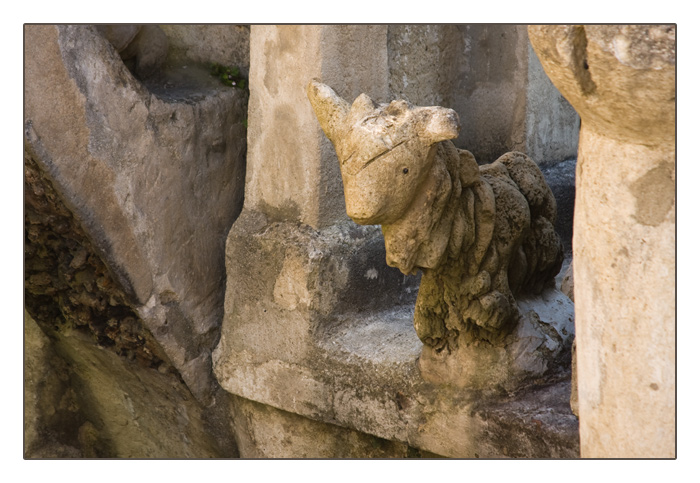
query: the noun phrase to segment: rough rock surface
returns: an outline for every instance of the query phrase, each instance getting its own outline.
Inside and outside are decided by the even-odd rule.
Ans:
[[[82,451],[78,436],[78,430],[86,421],[79,412],[77,397],[70,385],[70,372],[68,364],[55,351],[50,340],[31,317],[25,311],[24,331],[24,458],[35,457],[59,458],[83,456],[87,451]]]
[[[129,360],[104,347],[95,344],[90,334],[77,328],[47,337],[31,317],[25,314],[25,458],[207,458],[237,455],[229,418],[221,418],[221,410],[212,411],[203,408],[192,396],[177,374],[146,368],[136,360]],[[229,438],[221,439],[222,434],[228,434]],[[227,406],[226,415],[231,413]]]
[[[120,362],[96,362],[98,369],[81,371],[86,387],[104,378],[109,386],[125,374],[141,372],[157,392],[169,385],[196,412],[207,406],[212,416],[228,411],[226,397],[211,373],[211,351],[218,340],[224,290],[223,254],[225,235],[241,209],[243,200],[246,92],[222,85],[203,67],[191,62],[180,66],[167,64],[144,83],[132,75],[115,48],[91,26],[25,26],[25,282],[26,308],[42,330],[64,348],[59,352],[72,364],[80,365],[95,354],[91,347],[103,347]],[[209,435],[219,442],[172,453],[153,449],[119,449],[121,455],[234,455],[230,428],[221,425]],[[149,413],[148,396],[126,383],[132,400],[141,400],[137,414]],[[112,428],[91,422],[101,435]],[[51,90],[38,79],[52,78]]]
[[[404,443],[380,438],[344,427],[321,422],[246,399],[234,396],[235,406],[234,418],[241,457],[249,458],[436,458],[440,456],[430,452],[411,447]],[[288,430],[293,427],[293,431]]]
[[[141,26],[120,24],[121,25],[97,25],[97,29],[117,50],[121,58],[130,69],[138,78],[143,79],[152,75],[160,69],[166,60],[169,48],[168,38],[158,25],[145,25]]]
[[[161,25],[160,27],[165,33],[168,39],[170,48],[168,52],[167,63],[180,64],[187,62],[202,63],[213,62],[228,66],[236,66],[245,73],[249,72],[250,63],[249,46],[250,26],[246,25]]]

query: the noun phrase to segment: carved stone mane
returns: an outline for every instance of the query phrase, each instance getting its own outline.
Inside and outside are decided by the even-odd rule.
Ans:
[[[556,216],[556,202],[537,165],[524,154],[515,152],[507,153],[489,165],[479,167],[470,151],[457,149],[450,140],[458,137],[459,118],[453,110],[440,107],[415,107],[403,100],[378,105],[363,93],[350,105],[326,85],[312,79],[307,88],[307,94],[325,133],[334,145],[339,159],[348,216],[359,224],[380,224],[385,238],[387,263],[407,274],[422,268],[423,274],[416,304],[414,323],[418,335],[425,344],[438,351],[457,348],[458,341],[486,340],[494,344],[503,339],[516,323],[520,314],[514,297],[521,293],[538,293],[558,273],[563,259],[561,242],[553,227]]]

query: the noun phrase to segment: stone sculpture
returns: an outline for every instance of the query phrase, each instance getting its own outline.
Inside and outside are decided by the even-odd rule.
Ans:
[[[307,95],[325,134],[334,144],[343,181],[347,214],[358,224],[380,224],[385,238],[387,263],[407,274],[422,268],[423,274],[415,308],[414,325],[421,342],[438,352],[457,349],[458,340],[499,343],[515,326],[520,314],[515,299],[518,294],[539,293],[559,271],[563,258],[561,242],[554,229],[556,202],[537,165],[523,153],[509,152],[489,165],[479,166],[470,151],[456,148],[450,140],[458,136],[460,126],[456,111],[441,107],[416,107],[404,100],[396,100],[388,104],[378,104],[363,93],[350,105],[328,86],[314,79],[307,85]]]

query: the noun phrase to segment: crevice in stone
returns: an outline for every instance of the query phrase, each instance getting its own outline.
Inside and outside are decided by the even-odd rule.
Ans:
[[[597,87],[591,76],[588,64],[587,54],[588,44],[587,38],[584,26],[579,25],[574,27],[571,34],[572,50],[573,70],[576,81],[584,96],[589,96],[595,93]]]
[[[25,273],[25,306],[28,312],[48,336],[55,340],[63,333],[75,330],[90,334],[97,344],[143,366],[177,374],[178,373],[127,301],[127,297],[117,284],[113,275],[97,253],[79,223],[65,206],[49,180],[44,176],[34,159],[25,151],[24,157],[25,233],[24,253]]]

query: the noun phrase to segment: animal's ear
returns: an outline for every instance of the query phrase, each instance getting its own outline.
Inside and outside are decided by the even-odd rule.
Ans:
[[[337,95],[334,90],[316,79],[312,79],[307,86],[306,92],[319,122],[325,134],[331,141],[335,142],[338,137],[345,129],[346,119],[350,109],[349,103]]]
[[[423,132],[423,137],[427,139],[432,144],[445,140],[457,138],[459,134],[460,126],[459,118],[456,112],[451,109],[440,107],[431,107]]]
[[[362,92],[353,102],[351,108],[351,112],[354,117],[363,117],[367,112],[372,111],[376,108],[376,104],[374,102],[369,96]]]

